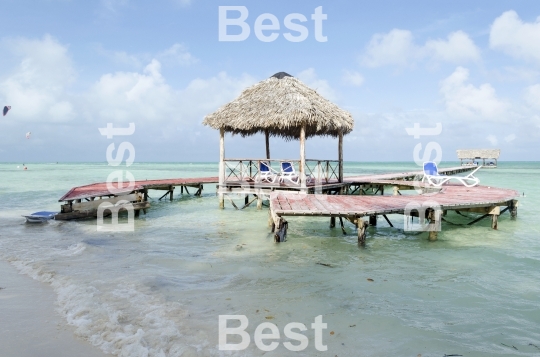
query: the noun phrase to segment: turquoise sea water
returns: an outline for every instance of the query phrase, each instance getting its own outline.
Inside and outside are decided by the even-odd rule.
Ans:
[[[135,222],[135,232],[122,233],[97,232],[95,220],[59,222],[37,225],[26,224],[21,215],[40,210],[59,210],[58,199],[71,187],[105,180],[112,168],[104,164],[27,164],[29,171],[22,171],[15,163],[0,164],[0,258],[10,262],[24,273],[53,286],[58,296],[58,309],[67,323],[76,326],[76,334],[106,352],[122,356],[369,356],[441,356],[455,354],[466,356],[540,356],[540,226],[535,205],[539,200],[540,163],[499,163],[498,169],[482,170],[477,174],[483,185],[511,188],[526,193],[520,200],[517,220],[510,220],[508,213],[500,218],[498,231],[491,230],[489,219],[468,227],[444,223],[437,242],[428,242],[426,233],[404,232],[401,216],[389,216],[397,228],[391,228],[383,221],[369,229],[366,248],[359,247],[353,225],[348,225],[345,237],[339,229],[330,229],[327,218],[289,218],[288,242],[275,245],[267,224],[267,210],[257,211],[255,206],[238,212],[227,202],[225,210],[219,210],[214,185],[206,185],[202,198],[176,194],[173,202],[155,200],[164,192],[150,191],[152,208]],[[273,352],[261,352],[252,342],[246,351],[226,352],[218,350],[218,315],[247,315],[249,322],[248,331],[252,338],[257,325],[263,322],[275,323],[282,333],[286,323],[299,322],[307,326],[308,347],[302,352],[289,352],[282,344]],[[202,163],[137,163],[129,168],[137,179],[216,176],[218,165]],[[411,171],[419,168],[412,163],[345,163],[345,175]],[[329,326],[322,336],[327,352],[316,351],[310,325],[319,314]],[[451,212],[446,218],[455,224],[465,224],[477,215],[466,218]],[[457,163],[442,163],[443,168]]]

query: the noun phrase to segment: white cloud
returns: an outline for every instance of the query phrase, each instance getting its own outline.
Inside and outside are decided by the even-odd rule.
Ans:
[[[115,12],[119,9],[118,8],[126,6],[129,2],[129,0],[101,0],[101,4],[104,9],[110,12]]]
[[[509,143],[515,140],[516,139],[516,135],[515,134],[511,134],[507,136],[505,136],[504,140],[508,143]]]
[[[459,31],[449,34],[447,40],[437,39],[439,40],[428,40],[425,45],[425,50],[436,60],[454,63],[462,63],[470,61],[480,61],[480,52],[478,48],[466,33],[462,31]]]
[[[500,69],[496,69],[492,71],[491,76],[501,81],[516,81],[535,82],[540,75],[540,71],[534,69],[518,66],[505,66]]]
[[[177,43],[166,50],[162,52],[158,53],[156,57],[160,60],[164,62],[168,62],[179,65],[184,66],[190,65],[195,63],[198,61],[187,49],[183,44]]]
[[[169,85],[161,73],[161,63],[154,58],[145,68],[142,73],[136,72],[120,72],[103,75],[91,89],[86,99],[87,103],[99,103],[99,106],[91,105],[87,108],[87,117],[96,118],[121,122],[135,121],[154,122],[178,122],[192,120],[199,123],[204,115],[233,99],[247,86],[255,81],[249,76],[245,75],[239,78],[230,77],[224,72],[219,73],[216,77],[192,80],[185,89],[176,90]]]
[[[493,135],[488,135],[486,138],[487,142],[488,140],[492,146],[493,146],[497,145],[498,141],[497,137]]]
[[[102,119],[120,121],[148,119],[155,120],[170,115],[170,104],[173,91],[166,83],[160,73],[160,63],[155,59],[145,67],[143,73],[131,72],[119,72],[112,74],[104,74],[90,90],[86,97],[90,110],[89,115]]]
[[[449,114],[456,117],[463,117],[467,118],[474,117],[481,119],[495,119],[503,117],[508,106],[508,104],[496,97],[495,89],[488,83],[476,87],[468,82],[469,78],[469,71],[465,68],[461,67],[457,67],[455,71],[440,83],[440,93],[443,95],[446,108]]]
[[[9,48],[18,60],[18,66],[6,75],[6,79],[0,85],[0,95],[4,102],[12,106],[12,115],[23,121],[36,121],[65,122],[73,118],[73,107],[65,92],[66,88],[75,80],[76,74],[68,54],[68,49],[51,36],[46,35],[41,39],[31,39],[21,38],[5,40],[3,48]]]
[[[144,62],[147,62],[150,58],[146,55],[140,55],[130,54],[124,51],[113,51],[105,49],[100,43],[94,47],[96,52],[105,57],[111,60],[112,62],[123,65],[126,65],[133,68],[138,68],[142,67]]]
[[[113,51],[105,49],[100,45],[95,46],[95,50],[100,54],[108,58],[116,63],[126,65],[133,68],[141,68],[144,63],[148,63],[153,59],[159,60],[161,64],[172,65],[188,66],[198,62],[198,59],[192,55],[184,44],[176,43],[169,48],[163,51],[154,54],[146,53],[132,54],[122,51]]]
[[[336,94],[329,84],[326,80],[320,79],[313,68],[309,68],[299,73],[297,77],[307,85],[312,88],[318,92],[324,97],[329,100],[336,100]]]
[[[538,128],[540,128],[540,115],[533,115],[530,119],[531,123],[537,127]]]
[[[394,29],[386,34],[374,34],[366,48],[365,54],[361,60],[361,63],[369,67],[377,67],[387,65],[407,65],[411,59],[417,54],[418,50],[413,43],[413,37],[410,31],[398,29]]]
[[[349,71],[345,70],[342,77],[342,81],[346,84],[359,87],[363,84],[365,79],[364,78],[360,73],[353,71]]]
[[[66,122],[83,119],[88,123],[98,121],[130,122],[185,122],[192,119],[198,125],[204,115],[233,99],[244,89],[255,82],[254,78],[245,74],[239,77],[233,77],[224,72],[205,79],[198,78],[193,80],[184,88],[173,88],[162,75],[161,63],[158,58],[183,65],[191,64],[196,60],[186,51],[184,45],[176,44],[146,62],[146,66],[140,71],[122,71],[104,74],[91,86],[75,92],[70,87],[76,79],[76,73],[68,52],[68,47],[48,35],[39,40],[22,38],[3,40],[3,47],[12,51],[17,64],[12,70],[3,70],[0,77],[5,78],[0,84],[0,102],[13,106],[8,117],[15,122],[30,122],[46,124],[56,122]]]
[[[525,91],[524,98],[527,104],[529,104],[532,108],[536,109],[540,109],[540,84],[536,84],[526,88]]]
[[[256,79],[249,75],[245,74],[239,77],[233,77],[224,72],[220,72],[216,76],[205,79],[198,78],[191,81],[186,88],[179,92],[180,102],[183,113],[191,118],[197,118],[198,122],[202,121],[203,116],[210,113],[240,95],[240,93],[248,87],[256,83]]]
[[[513,57],[540,62],[540,17],[533,23],[527,23],[523,22],[515,11],[508,11],[496,18],[491,27],[490,34],[490,48],[500,50]]]
[[[461,31],[450,33],[446,39],[429,40],[423,45],[418,45],[414,43],[414,39],[412,34],[409,30],[394,29],[386,34],[375,34],[366,47],[365,53],[361,59],[361,63],[369,67],[377,67],[387,65],[409,66],[423,59],[429,59],[433,61],[441,61],[454,63],[458,64],[473,61],[479,61],[481,57],[479,49],[465,32]]]

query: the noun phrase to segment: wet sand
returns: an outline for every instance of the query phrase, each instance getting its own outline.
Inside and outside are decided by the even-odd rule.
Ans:
[[[60,315],[55,310],[55,304],[56,296],[52,288],[25,275],[19,274],[17,270],[5,261],[0,261],[0,312],[0,357],[7,357],[15,356],[20,357],[52,356],[61,357],[83,356],[88,357],[101,357],[108,356],[100,350],[75,336],[72,327],[67,325]]]

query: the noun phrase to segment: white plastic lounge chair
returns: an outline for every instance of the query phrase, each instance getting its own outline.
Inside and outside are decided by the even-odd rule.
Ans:
[[[437,166],[435,162],[425,162],[423,165],[424,176],[423,177],[422,182],[437,187],[439,187],[453,179],[457,180],[465,186],[470,187],[475,186],[481,181],[473,175],[475,173],[483,166],[479,166],[473,171],[466,176],[455,176],[439,175]]]
[[[259,164],[259,173],[258,178],[262,183],[262,181],[266,181],[270,183],[275,183],[277,179],[279,176],[279,172],[276,171],[270,167],[269,163],[265,161],[261,161]]]
[[[300,180],[299,176],[296,172],[292,163],[293,162],[282,162],[281,165],[280,181],[283,182],[286,180],[290,181],[290,182],[295,184],[299,184]],[[312,181],[311,175],[307,174],[306,177],[306,182],[308,183]]]
[[[287,180],[294,184],[298,184],[299,182],[299,177],[296,173],[293,164],[290,162],[281,162],[281,166],[280,181],[283,182]]]

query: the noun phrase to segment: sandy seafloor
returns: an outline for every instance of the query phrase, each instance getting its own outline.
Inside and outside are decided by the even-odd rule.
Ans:
[[[512,188],[522,192],[517,220],[511,220],[507,214],[500,218],[498,231],[491,230],[488,219],[474,226],[460,227],[472,219],[450,213],[437,242],[428,243],[425,233],[404,232],[380,221],[377,228],[369,228],[366,248],[358,247],[354,227],[348,224],[346,237],[337,229],[329,229],[327,218],[291,218],[287,243],[274,245],[267,223],[267,212],[251,208],[238,212],[229,205],[220,211],[213,186],[207,185],[202,198],[176,195],[175,201],[154,201],[148,214],[140,216],[132,233],[97,232],[95,221],[52,222],[41,225],[26,224],[21,216],[38,210],[59,210],[58,200],[70,187],[104,180],[112,169],[105,164],[29,164],[25,173],[14,164],[1,164],[0,255],[0,320],[0,356],[97,356],[109,354],[124,356],[378,356],[440,356],[455,354],[466,356],[540,356],[540,229],[535,202],[539,202],[540,163],[500,163],[497,169],[480,171],[481,184]],[[288,322],[302,322],[309,328],[315,316],[322,315],[328,326],[322,338],[329,351],[316,351],[311,328],[305,332],[310,344],[303,352],[290,352],[281,345],[273,352],[260,352],[252,343],[247,350],[235,353],[218,351],[218,315],[241,314],[248,316],[250,336],[261,322],[274,322],[282,332]],[[136,179],[215,176],[216,164],[135,164],[130,168]],[[345,173],[349,175],[417,170],[416,165],[407,163],[346,163]],[[404,226],[400,216],[389,216],[397,228]],[[150,193],[155,200],[161,193]]]

